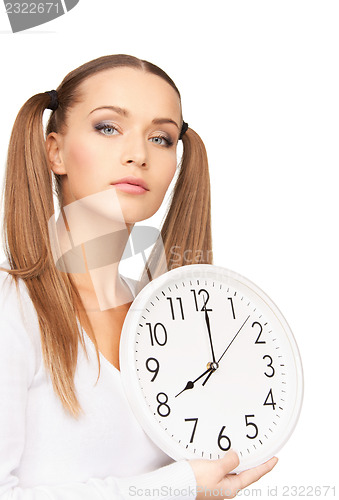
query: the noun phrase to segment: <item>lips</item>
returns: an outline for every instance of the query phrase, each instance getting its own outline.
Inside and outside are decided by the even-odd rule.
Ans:
[[[127,176],[111,183],[112,185],[121,184],[127,184],[141,187],[142,188],[147,191],[149,190],[148,186],[147,186],[146,182],[139,178],[131,176]]]

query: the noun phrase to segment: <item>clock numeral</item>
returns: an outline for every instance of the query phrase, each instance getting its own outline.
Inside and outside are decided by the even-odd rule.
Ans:
[[[224,451],[228,451],[231,447],[231,441],[229,437],[225,435],[222,434],[225,428],[225,426],[224,425],[221,429],[221,430],[218,437],[218,445],[220,449]],[[226,438],[227,444],[223,446],[221,443],[221,440]]]
[[[246,434],[246,437],[250,438],[248,439],[253,439],[257,437],[258,433],[258,428],[256,424],[248,421],[248,418],[255,417],[254,413],[253,415],[245,415],[245,418],[246,426],[253,426],[255,434],[251,436],[248,434]]]
[[[168,299],[170,301],[170,305],[172,317],[173,320],[175,320],[175,314],[174,310],[172,297],[167,297],[167,301]],[[184,315],[182,303],[182,298],[180,297],[176,297],[176,300],[179,301],[180,305],[181,319],[184,320]]]
[[[271,388],[267,396],[263,405],[267,405],[267,406],[271,405],[273,410],[275,410],[275,407],[276,403],[274,402],[272,390]],[[269,400],[270,398],[270,402]]]
[[[165,326],[161,323],[157,323],[154,325],[154,329],[152,333],[152,328],[151,323],[147,323],[145,324],[149,326],[150,337],[151,339],[151,345],[154,346],[154,343],[153,338],[154,338],[158,345],[163,346],[167,343],[167,332]],[[160,341],[158,337],[157,330],[160,326],[163,330],[163,342]]]
[[[156,373],[155,374],[151,380],[152,383],[155,379],[158,373],[159,369],[159,363],[157,359],[150,357],[152,358],[148,358],[145,364],[146,364],[146,369],[152,373]],[[153,369],[149,366],[149,362],[151,361],[155,361],[156,365],[156,367],[157,368]]]
[[[233,298],[232,297],[228,297],[228,299],[230,302],[232,311],[233,319],[236,319],[234,308],[233,302]]]
[[[203,297],[204,302],[202,307],[201,310],[202,311],[206,311],[204,310],[211,311],[213,310],[211,309],[206,309],[206,305],[209,299],[209,294],[207,290],[205,289],[201,289],[198,291],[198,295],[202,294],[200,293],[205,293],[206,295],[207,296]],[[195,305],[196,311],[199,311],[199,309],[196,291],[195,289],[191,289],[191,292],[193,292],[194,296]]]
[[[185,418],[185,421],[195,421],[194,428],[193,426],[193,431],[191,436],[190,443],[192,443],[194,438],[194,436],[196,429],[198,421],[198,418]]]
[[[270,361],[268,365],[267,363],[267,367],[271,368],[272,369],[272,373],[268,374],[265,371],[264,374],[268,377],[273,377],[275,373],[275,370],[272,364],[273,362],[272,358],[270,357],[272,356],[266,355],[262,357],[264,358],[262,359],[269,358]]]
[[[168,396],[165,393],[161,392],[160,394],[159,392],[156,398],[159,404],[157,408],[157,410],[158,414],[162,417],[167,417],[170,413],[170,407],[166,404],[168,400]],[[165,406],[166,410],[161,410],[167,412],[165,413],[161,413],[160,408]],[[164,396],[165,401],[161,401],[160,398],[160,396]]]
[[[255,342],[255,344],[264,344],[267,342],[265,341],[259,340],[260,337],[263,329],[261,324],[259,322],[255,322],[252,324],[252,328],[255,326],[253,325],[258,325],[260,329],[259,335],[258,336]]]

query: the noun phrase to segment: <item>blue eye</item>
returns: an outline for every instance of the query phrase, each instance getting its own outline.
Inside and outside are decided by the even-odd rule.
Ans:
[[[107,136],[111,136],[116,135],[115,132],[120,133],[118,129],[116,127],[109,123],[100,123],[96,125],[95,124],[95,129],[101,134]],[[151,138],[150,140],[156,144],[161,145],[159,146],[169,147],[173,145],[173,141],[168,137],[160,134],[160,135]]]
[[[111,124],[102,123],[97,125],[94,128],[104,135],[108,136],[113,135],[114,135],[114,131],[116,131],[118,132],[117,128],[111,125]]]
[[[152,138],[151,137],[152,141],[154,139],[160,139],[164,140],[166,144],[163,144],[159,142],[156,142],[156,144],[162,145],[166,145],[164,146],[168,147],[172,145],[173,145],[173,141],[165,136],[160,135]]]

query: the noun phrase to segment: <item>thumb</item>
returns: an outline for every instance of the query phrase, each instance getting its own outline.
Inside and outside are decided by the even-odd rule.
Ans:
[[[220,475],[221,475],[220,479],[224,478],[227,474],[231,473],[239,464],[240,462],[238,454],[234,449],[230,449],[223,457],[215,461],[218,463],[218,470]]]

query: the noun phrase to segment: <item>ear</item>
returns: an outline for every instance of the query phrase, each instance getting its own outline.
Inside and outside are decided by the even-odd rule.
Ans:
[[[63,175],[67,173],[64,165],[62,151],[62,137],[59,133],[52,132],[47,136],[46,141],[46,149],[48,158],[50,165],[51,170],[56,174]]]

